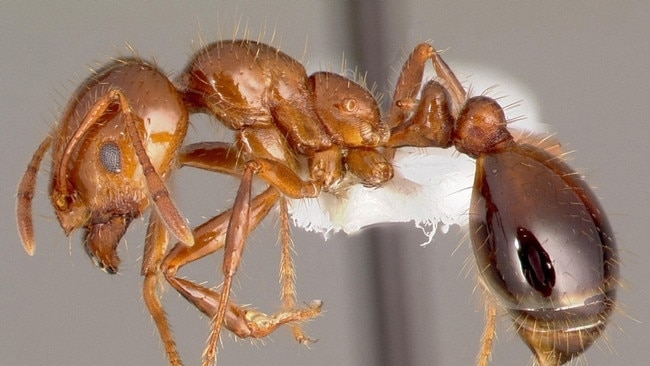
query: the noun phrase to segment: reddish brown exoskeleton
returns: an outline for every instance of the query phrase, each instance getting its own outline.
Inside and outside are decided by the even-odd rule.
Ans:
[[[515,142],[507,129],[503,110],[494,100],[483,96],[468,99],[462,85],[430,44],[420,44],[403,66],[387,119],[390,136],[362,146],[363,151],[377,152],[376,147],[384,148],[381,164],[389,166],[392,149],[404,146],[443,147],[455,146],[459,151],[477,159],[477,171],[470,211],[470,231],[482,282],[497,303],[511,313],[523,338],[533,351],[540,365],[559,365],[583,352],[602,332],[614,305],[618,271],[614,240],[607,220],[589,188],[566,164],[540,147]],[[352,106],[375,105],[375,100],[350,97],[336,88],[318,94],[318,88],[328,83],[313,76],[310,90],[303,68],[295,60],[268,46],[250,41],[224,41],[207,46],[194,57],[180,79],[180,86],[191,109],[210,113],[238,132],[235,146],[223,145],[205,150],[205,145],[186,151],[185,163],[242,177],[242,183],[226,230],[223,292],[218,294],[174,278],[177,268],[197,258],[198,247],[171,250],[183,255],[169,255],[163,265],[169,280],[187,298],[215,320],[204,363],[210,364],[215,354],[220,328],[228,310],[228,293],[241,256],[247,229],[265,213],[251,213],[251,178],[256,173],[285,196],[296,198],[315,196],[322,189],[336,189],[333,183],[348,172],[337,165],[341,156],[350,172],[354,170],[354,162],[365,161],[364,170],[380,161],[357,160],[349,158],[359,147],[335,136],[343,131],[360,132],[359,125],[351,125],[349,116],[343,117],[339,126],[331,123],[326,112]],[[495,310],[491,305],[478,364],[487,364],[493,337]],[[310,179],[301,180],[291,158],[294,154],[308,156]],[[421,88],[424,68],[430,59],[441,82],[430,81]],[[283,267],[283,279],[294,275],[291,267]],[[326,96],[329,104],[319,105],[322,96]],[[297,339],[306,340],[301,331],[296,331]],[[293,299],[292,289],[282,294]],[[286,218],[286,206],[283,202],[282,217]],[[378,119],[368,125],[382,126]],[[373,185],[378,186],[386,180],[379,179]]]
[[[196,53],[174,86],[156,68],[138,60],[123,60],[108,66],[78,89],[53,137],[47,137],[36,152],[19,188],[18,211],[19,229],[28,253],[34,252],[31,205],[39,163],[54,138],[53,168],[50,197],[66,234],[81,226],[87,229],[85,245],[92,258],[110,273],[117,271],[116,245],[131,219],[142,214],[152,199],[158,209],[151,214],[143,262],[144,298],[158,328],[171,364],[182,364],[154,285],[161,273],[174,288],[214,321],[203,365],[212,364],[222,325],[240,337],[264,337],[283,324],[290,324],[299,343],[310,342],[298,323],[319,315],[322,303],[314,300],[307,308],[296,308],[287,198],[299,199],[318,196],[323,190],[338,194],[354,183],[377,188],[393,177],[392,157],[394,150],[403,146],[455,148],[478,160],[470,213],[470,233],[483,285],[491,298],[479,364],[488,364],[497,304],[511,313],[521,335],[543,365],[560,365],[584,351],[602,332],[614,305],[618,273],[616,248],[607,219],[588,187],[565,163],[537,146],[515,142],[507,129],[503,110],[494,100],[484,97],[467,98],[464,88],[430,44],[418,45],[404,64],[388,115],[382,120],[375,98],[360,85],[340,75],[322,72],[309,76],[297,61],[268,45],[246,40],[215,42]],[[241,259],[247,236],[278,202],[280,206],[282,253],[281,271],[283,310],[271,315],[238,306],[229,300],[230,288]],[[163,182],[177,163],[240,177],[241,182],[233,208],[195,228],[191,234],[171,200]],[[235,142],[204,142],[180,148],[188,124],[187,111],[211,114],[235,132]],[[180,267],[223,248],[224,283],[220,293],[176,276]],[[422,85],[424,68],[430,60],[440,79]],[[263,193],[253,197],[251,185],[255,175],[270,185]],[[181,240],[166,254],[170,232]]]
[[[281,324],[291,320],[295,338],[303,344],[310,341],[294,321],[309,319],[319,314],[321,303],[316,301],[306,310],[295,309],[294,269],[292,265],[287,203],[284,197],[297,198],[315,197],[323,190],[336,190],[349,172],[356,177],[355,182],[370,186],[378,186],[392,177],[392,166],[376,148],[388,140],[388,130],[381,118],[376,101],[370,93],[358,84],[337,74],[320,72],[309,77],[301,64],[280,51],[262,43],[244,40],[216,42],[205,47],[196,54],[178,80],[179,87],[190,110],[210,114],[236,132],[235,143],[204,143],[188,146],[180,156],[183,164],[242,177],[241,183],[230,218],[223,221],[221,229],[226,233],[223,241],[206,243],[197,238],[197,245],[192,248],[176,246],[162,264],[162,269],[171,285],[205,313],[214,318],[214,324],[204,362],[209,365],[215,357],[217,342],[222,324],[240,336],[265,336]],[[248,325],[239,327],[228,321],[229,294],[233,278],[238,268],[248,232],[262,219],[276,200],[280,200],[282,252],[281,272],[283,311],[271,317],[256,313],[254,317],[246,316]],[[175,276],[181,266],[222,248],[225,252],[223,266],[224,280],[221,295]],[[272,199],[263,200],[269,190],[256,198],[250,198],[253,174],[262,178],[270,185],[269,192],[276,192]],[[268,208],[254,210],[256,201],[264,201]],[[301,166],[298,156],[306,157],[307,167]]]
[[[277,72],[275,85],[289,94],[277,96],[275,102],[266,105],[268,94],[257,100],[260,108],[244,103],[242,125],[228,125],[239,132],[235,145],[219,143],[198,143],[179,151],[188,126],[187,106],[194,111],[207,109],[197,93],[192,94],[185,84],[182,96],[162,72],[152,65],[137,59],[124,59],[110,63],[82,84],[75,93],[53,135],[46,138],[34,155],[19,186],[17,208],[18,226],[25,249],[33,255],[34,244],[31,208],[40,162],[54,141],[50,198],[66,235],[78,228],[85,228],[84,246],[94,262],[108,273],[117,273],[119,263],[117,246],[131,220],[142,215],[152,200],[158,208],[151,214],[143,258],[144,298],[160,332],[171,364],[182,364],[156,290],[156,285],[161,269],[171,284],[207,314],[214,316],[220,299],[213,292],[174,276],[179,266],[222,248],[226,242],[226,233],[242,244],[246,233],[254,228],[282,196],[307,197],[337,186],[344,176],[344,152],[350,151],[345,170],[357,175],[356,181],[375,186],[392,177],[392,168],[374,148],[387,138],[387,131],[379,117],[379,110],[371,94],[355,83],[335,74],[317,73],[308,79],[300,63],[261,43],[268,56],[282,55],[279,64],[268,58],[265,71]],[[242,193],[235,208],[208,221],[191,232],[170,198],[164,181],[177,165],[189,165],[227,173],[242,177]],[[228,293],[223,297],[222,318],[227,328],[241,337],[264,337],[281,325],[314,317],[320,312],[321,302],[314,302],[306,309],[295,309],[295,297],[286,201],[282,200],[283,295],[285,310],[273,316],[238,307],[228,301]],[[253,171],[271,183],[272,187],[250,200],[250,187]],[[309,156],[309,179],[302,180],[297,153]],[[226,261],[239,263],[240,246],[226,250]],[[165,253],[170,231],[181,240],[170,253]],[[310,341],[295,324],[295,337],[305,343]],[[238,120],[241,116],[232,110],[221,118]],[[316,113],[316,101],[328,124],[322,124]],[[290,128],[295,132],[286,139],[285,128]],[[248,77],[254,85],[253,77],[261,74],[251,73]],[[225,279],[230,289],[231,276]],[[297,121],[292,125],[285,121],[293,119]],[[248,48],[248,41],[239,45]]]

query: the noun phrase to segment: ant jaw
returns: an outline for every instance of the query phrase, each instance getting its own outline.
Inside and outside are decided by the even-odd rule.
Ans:
[[[108,222],[100,222],[92,223],[86,227],[84,242],[84,247],[87,253],[95,265],[109,274],[116,274],[120,263],[120,259],[117,253],[117,248],[120,241],[132,219],[130,216],[115,216],[110,218]]]

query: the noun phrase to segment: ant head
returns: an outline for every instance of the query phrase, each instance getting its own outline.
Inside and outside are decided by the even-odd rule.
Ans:
[[[63,174],[53,175],[50,196],[57,217],[67,236],[80,227],[86,228],[85,241],[86,250],[95,263],[109,273],[116,273],[119,260],[116,253],[117,245],[131,220],[145,210],[149,203],[148,188],[140,165],[132,145],[124,130],[123,116],[117,114],[111,119],[93,127],[77,144],[71,152],[73,158],[69,160]],[[65,184],[61,184],[60,179],[65,179]]]

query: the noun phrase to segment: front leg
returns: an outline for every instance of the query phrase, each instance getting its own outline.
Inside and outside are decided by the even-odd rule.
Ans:
[[[291,196],[298,198],[307,196],[312,197],[319,193],[315,189],[316,185],[310,182],[304,182],[291,171],[283,164],[268,159],[257,159],[248,162],[242,175],[239,189],[232,210],[225,238],[224,257],[222,270],[224,277],[217,311],[214,320],[213,327],[204,356],[203,366],[210,366],[216,358],[218,340],[229,308],[229,297],[234,277],[240,264],[249,231],[251,216],[251,199],[252,181],[255,174],[259,175],[268,181],[274,182],[288,192],[297,191]],[[290,259],[291,242],[285,227],[288,223],[286,201],[282,197],[282,221],[283,251],[281,269],[281,274],[283,285],[283,300],[286,310],[279,318],[270,319],[265,314],[261,313],[251,319],[255,334],[268,334],[280,325],[290,321],[300,320],[316,316],[320,312],[321,302],[314,304],[306,313],[294,311],[295,301],[295,292],[293,281],[294,274],[293,265]],[[300,327],[296,326],[292,328],[296,339],[301,343],[310,343],[310,339],[306,337]],[[294,180],[287,180],[293,176]]]
[[[164,347],[171,366],[182,366],[182,362],[177,350],[172,331],[168,321],[160,299],[159,289],[161,276],[160,267],[161,262],[165,255],[169,239],[169,233],[156,210],[152,210],[150,217],[145,244],[141,273],[145,278],[143,284],[143,298],[149,312],[155,323],[164,346]]]
[[[406,61],[402,69],[393,98],[393,104],[389,112],[389,125],[391,129],[391,137],[385,146],[391,148],[403,146],[432,147],[440,147],[445,148],[451,146],[451,138],[453,133],[454,121],[466,99],[466,93],[462,85],[437,52],[430,44],[424,43],[417,46]],[[420,90],[426,63],[431,60],[439,81],[430,81]]]
[[[385,147],[395,148],[405,146],[428,147],[437,147],[446,148],[451,146],[452,142],[452,135],[454,127],[454,118],[452,117],[448,94],[443,86],[433,80],[426,84],[421,93],[420,100],[412,102],[414,111],[410,118],[391,130],[391,135]],[[405,103],[404,99],[400,103]]]
[[[264,315],[255,317],[259,335],[263,332],[271,333],[258,325],[267,324],[267,328],[271,331],[281,324],[289,322],[294,322],[291,326],[295,340],[301,344],[307,345],[316,341],[307,336],[298,322],[304,320],[313,318],[319,315],[322,307],[322,301],[316,300],[311,302],[308,308],[304,309],[297,309],[296,305],[297,301],[297,297],[295,283],[295,269],[293,261],[293,242],[291,237],[287,198],[282,197],[280,200],[280,239],[282,247],[280,266],[280,281],[282,289],[281,296],[283,304],[283,311],[275,315],[267,321]]]
[[[414,49],[405,63],[399,76],[393,98],[392,105],[389,112],[389,117],[388,126],[392,129],[404,123],[411,111],[408,106],[404,105],[405,101],[412,101],[416,99],[420,90],[426,63],[431,57],[435,51],[432,46],[426,43],[422,43]]]
[[[322,301],[314,300],[305,308],[291,308],[269,315],[251,308],[241,307],[231,301],[228,302],[223,324],[227,329],[240,338],[263,338],[271,334],[279,327],[286,324],[292,324],[295,338],[304,340],[300,343],[310,343],[310,339],[300,332],[303,338],[298,338],[295,334],[296,323],[314,318],[321,314]],[[180,294],[194,305],[204,314],[212,319],[216,316],[220,303],[221,293],[181,278],[175,277],[169,277],[169,282]]]
[[[211,219],[194,229],[195,245],[190,247],[178,242],[168,254],[161,265],[161,269],[168,282],[184,297],[206,315],[213,319],[217,315],[219,307],[222,302],[222,293],[201,286],[177,276],[178,270],[184,265],[199,259],[221,249],[225,246],[228,225],[235,209],[230,209]],[[312,302],[309,307],[302,309],[286,309],[275,314],[269,315],[250,309],[241,308],[229,300],[226,305],[223,325],[229,330],[238,336],[244,338],[250,337],[259,338],[264,337],[271,333],[281,325],[310,319],[320,314],[322,303],[317,301]],[[250,212],[246,234],[255,229],[262,219],[266,217],[280,197],[280,193],[272,187],[250,200]]]
[[[224,277],[220,299],[216,314],[214,318],[213,328],[209,338],[207,347],[205,351],[203,365],[210,366],[216,359],[217,345],[229,302],[229,297],[233,279],[238,269],[246,242],[246,238],[248,231],[250,215],[250,204],[253,175],[258,168],[249,162],[246,167],[242,176],[240,186],[234,203],[225,238],[224,257],[222,270]]]
[[[169,282],[204,313],[214,315],[213,328],[205,355],[205,364],[209,364],[216,356],[218,339],[223,324],[240,336],[249,336],[247,327],[237,323],[237,310],[228,302],[233,279],[239,266],[248,233],[256,225],[249,223],[250,219],[261,220],[267,213],[257,214],[252,211],[251,194],[253,176],[257,175],[285,196],[296,198],[313,197],[318,195],[322,183],[309,180],[303,180],[296,171],[296,166],[291,165],[291,160],[283,161],[275,160],[273,154],[265,154],[265,149],[261,147],[261,137],[276,130],[265,129],[258,132],[260,136],[249,131],[242,131],[239,144],[247,149],[262,155],[245,162],[243,156],[235,152],[242,151],[235,145],[220,143],[203,143],[191,145],[183,149],[179,157],[181,164],[241,177],[241,181],[235,202],[228,219],[221,224],[221,230],[225,228],[224,244],[216,248],[212,248],[210,252],[224,247],[224,256],[223,267],[224,279],[222,291],[217,300],[206,294],[207,290],[184,281],[168,276]],[[283,229],[281,234],[283,246],[281,272],[283,311],[273,320],[265,315],[255,317],[255,321],[248,326],[259,330],[251,332],[258,335],[267,334],[281,324],[298,319],[313,318],[320,310],[320,302],[306,311],[295,311],[295,292],[292,260],[290,256],[291,242],[287,232]],[[181,265],[207,254],[201,245],[178,258],[184,258]],[[311,340],[304,334],[298,325],[293,326],[295,338],[302,343],[307,343]],[[283,205],[283,219],[288,225],[287,210]],[[170,258],[176,257],[179,253],[175,247],[170,254]],[[214,304],[218,304],[217,308],[213,310]],[[339,161],[341,155],[335,155]]]
[[[215,172],[231,175],[237,177],[242,177],[246,166],[251,164],[255,165],[254,173],[260,177],[269,184],[277,189],[284,195],[293,198],[315,197],[320,193],[321,185],[320,180],[326,181],[325,172],[316,177],[320,181],[312,180],[303,180],[293,168],[286,164],[270,157],[252,159],[247,163],[239,152],[237,146],[221,142],[202,142],[185,146],[179,155],[179,163],[184,166],[189,166]],[[333,156],[340,161],[340,151],[330,149],[322,153],[334,151],[338,154]],[[338,167],[329,167],[321,169],[328,172]]]

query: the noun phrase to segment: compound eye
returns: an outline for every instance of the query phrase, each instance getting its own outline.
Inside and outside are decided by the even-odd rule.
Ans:
[[[122,169],[122,163],[120,147],[116,143],[112,142],[106,142],[101,146],[100,153],[100,159],[103,166],[107,171],[114,173],[120,173]]]
[[[342,107],[344,111],[349,113],[356,112],[359,106],[357,100],[353,98],[344,98],[342,103]]]

